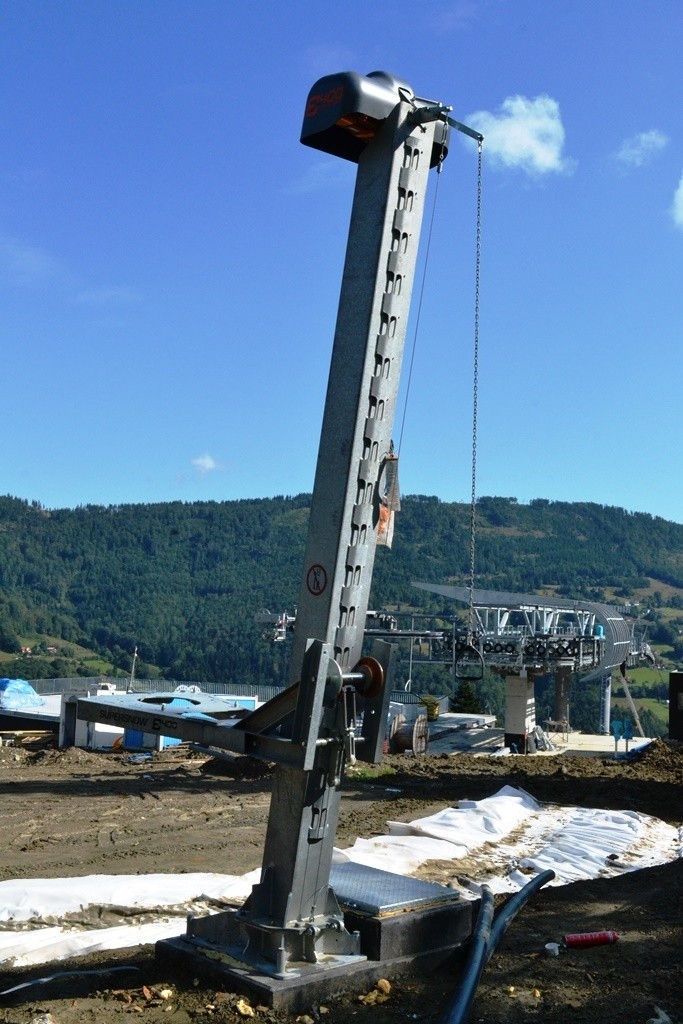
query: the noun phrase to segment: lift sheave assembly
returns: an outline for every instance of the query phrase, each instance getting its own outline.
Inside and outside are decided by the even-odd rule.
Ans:
[[[288,688],[264,706],[235,722],[198,698],[196,708],[173,708],[149,695],[120,701],[103,698],[78,699],[76,715],[91,721],[116,718],[117,723],[273,761],[276,769],[260,879],[242,908],[188,921],[186,935],[159,944],[159,955],[188,961],[265,1003],[296,1010],[336,987],[362,986],[421,957],[438,957],[470,938],[473,906],[446,887],[333,860],[344,765],[357,759],[379,763],[386,731],[394,646],[377,639],[363,657],[364,630],[381,515],[383,473],[391,458],[393,422],[429,172],[447,157],[450,126],[481,138],[447,116],[450,108],[416,97],[408,84],[380,71],[366,76],[346,72],[317,81],[307,100],[301,139],[304,144],[357,163],[358,167],[298,603]]]

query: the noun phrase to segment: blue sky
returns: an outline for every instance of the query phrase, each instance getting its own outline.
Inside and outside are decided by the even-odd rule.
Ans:
[[[485,133],[477,493],[596,502],[683,521],[683,479],[679,449],[683,363],[683,65],[681,0],[348,0],[343,4],[219,0],[3,0],[0,10],[0,344],[3,386],[0,492],[58,507],[138,502],[221,500],[300,493],[312,487],[355,171],[354,165],[301,146],[298,138],[308,90],[320,76],[343,70],[387,70],[410,82],[416,93],[452,105],[454,116]],[[401,445],[401,491],[468,501],[470,490],[476,145],[458,136],[440,178],[418,333],[410,327],[404,374],[415,342],[410,389],[403,387],[397,417],[406,419]]]

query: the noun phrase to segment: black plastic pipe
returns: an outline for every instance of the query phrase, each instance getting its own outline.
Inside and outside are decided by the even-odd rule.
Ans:
[[[469,951],[462,981],[457,995],[447,1010],[443,1024],[465,1024],[484,968],[490,959],[512,921],[533,895],[544,885],[555,877],[555,871],[547,870],[536,876],[511,898],[493,921],[494,901],[493,895],[488,886],[482,886],[482,894],[479,914]]]
[[[455,998],[448,1008],[444,1020],[444,1024],[461,1024],[466,1021],[487,959],[486,955],[490,940],[494,909],[494,897],[490,887],[483,885],[479,912],[468,954],[463,978],[459,989]]]
[[[520,890],[513,895],[496,917],[492,927],[488,947],[486,951],[485,964],[488,962],[514,918],[535,893],[539,889],[548,882],[555,878],[555,871],[547,870],[538,874]]]
[[[124,966],[105,967],[97,969],[71,970],[59,971],[44,977],[33,979],[16,985],[0,992],[0,1000],[13,999],[20,993],[26,993],[31,999],[31,993],[36,988],[40,996],[40,989],[46,987],[56,980],[61,979],[69,979],[69,982],[91,976],[101,979],[112,974],[140,972],[140,968],[132,965],[122,965]],[[58,993],[54,998],[61,998]]]

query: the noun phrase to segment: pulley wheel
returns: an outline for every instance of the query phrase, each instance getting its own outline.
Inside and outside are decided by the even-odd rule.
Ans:
[[[340,693],[343,685],[343,677],[341,669],[339,665],[334,659],[330,659],[327,669],[327,673],[324,694],[324,704],[329,707],[333,705]]]
[[[353,671],[359,673],[363,678],[355,684],[358,691],[363,697],[371,699],[377,696],[382,690],[384,683],[384,671],[381,664],[374,658],[368,656],[361,659]]]

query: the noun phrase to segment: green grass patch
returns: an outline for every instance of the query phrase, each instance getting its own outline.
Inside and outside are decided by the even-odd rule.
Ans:
[[[643,686],[651,686],[664,684],[668,686],[668,672],[651,667],[644,666],[631,669],[628,669],[628,675],[629,685],[633,683]],[[620,684],[617,676],[613,684],[614,689],[618,690]]]
[[[396,774],[396,769],[386,764],[374,765],[356,763],[355,765],[345,767],[345,773],[348,778],[360,781],[373,781]]]
[[[660,700],[649,698],[634,698],[634,703],[639,714],[643,711],[649,711],[658,722],[668,725],[669,715],[669,709],[667,704]],[[612,707],[613,711],[621,715],[630,715],[630,708],[626,698],[613,698],[612,703]]]
[[[96,656],[83,658],[81,664],[92,676],[101,675],[105,675],[109,676],[115,674],[116,671],[111,663],[106,661],[101,658]]]
[[[77,660],[97,656],[93,650],[64,639],[42,634],[26,634],[18,638],[20,645],[33,648],[42,645],[46,648],[53,647],[57,649],[57,654],[52,656],[68,657]]]

